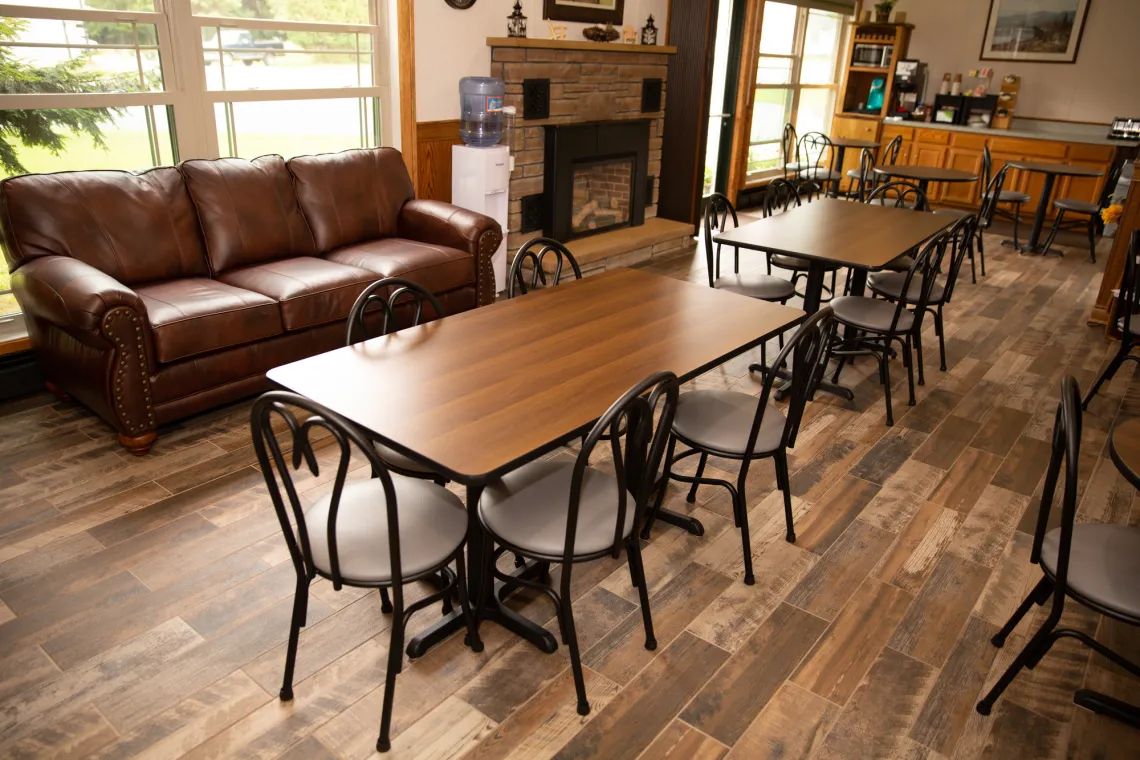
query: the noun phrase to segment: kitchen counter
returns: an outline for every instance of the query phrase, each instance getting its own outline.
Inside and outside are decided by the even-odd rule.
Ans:
[[[1046,140],[1121,147],[1137,147],[1136,141],[1111,139],[1106,136],[1110,129],[1109,125],[1096,125],[1028,120],[1019,120],[1015,118],[1011,129],[996,129],[931,122],[883,120],[883,125],[971,133],[996,137],[1005,137]]]

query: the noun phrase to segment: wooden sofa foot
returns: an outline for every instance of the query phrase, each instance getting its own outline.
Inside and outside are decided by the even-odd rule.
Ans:
[[[45,383],[45,388],[61,401],[69,401],[72,397],[53,383],[49,381]]]
[[[157,438],[157,432],[153,431],[141,435],[132,437],[121,433],[118,434],[118,441],[132,454],[136,456],[142,456],[148,453],[151,447]]]

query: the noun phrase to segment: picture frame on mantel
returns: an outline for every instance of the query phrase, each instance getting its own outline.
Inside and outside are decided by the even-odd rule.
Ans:
[[[567,21],[587,23],[611,23],[619,26],[623,22],[624,4],[625,0],[544,0],[543,18],[555,21]]]
[[[1078,54],[1091,0],[992,0],[985,30],[980,58],[986,60],[1052,63],[1075,63]]]

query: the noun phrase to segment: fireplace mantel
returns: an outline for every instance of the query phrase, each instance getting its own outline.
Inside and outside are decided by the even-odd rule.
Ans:
[[[678,51],[674,45],[656,45],[652,46],[639,44],[601,43],[588,41],[501,37],[488,37],[486,41],[488,46],[494,48],[515,48],[548,49],[640,54],[674,54]]]

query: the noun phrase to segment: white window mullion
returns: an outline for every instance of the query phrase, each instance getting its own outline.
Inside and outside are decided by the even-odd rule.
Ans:
[[[160,37],[165,34],[168,42],[164,47],[173,61],[176,76],[176,97],[174,107],[179,156],[181,160],[196,158],[218,158],[221,154],[218,143],[218,134],[213,105],[206,97],[205,65],[201,45],[200,27],[193,17],[191,0],[163,0],[166,10],[166,21],[160,32]]]

